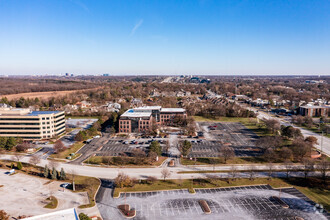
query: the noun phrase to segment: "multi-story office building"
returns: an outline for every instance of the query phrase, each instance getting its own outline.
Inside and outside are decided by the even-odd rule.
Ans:
[[[181,117],[186,118],[186,113],[185,109],[181,108],[163,108],[160,106],[147,106],[143,107],[140,107],[127,110],[127,111],[120,116],[119,125],[119,133],[126,133],[139,132],[137,133],[145,132],[151,130],[153,124],[164,126],[170,126],[174,124],[176,117]]]
[[[28,109],[20,108],[16,108],[4,107],[0,109],[0,136],[9,137],[17,137],[28,140],[33,140],[48,139],[61,134],[65,133],[65,116],[63,111],[31,111]]]

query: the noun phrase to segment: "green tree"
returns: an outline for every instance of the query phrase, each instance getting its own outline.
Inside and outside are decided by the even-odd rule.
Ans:
[[[20,170],[22,170],[23,166],[21,162],[17,162],[17,168]]]
[[[5,149],[7,142],[7,137],[0,137],[0,148],[1,148]]]
[[[162,152],[161,146],[160,146],[159,142],[155,141],[153,141],[150,145],[150,150],[151,152],[155,152],[158,156],[161,156]]]
[[[13,137],[9,137],[7,140],[7,142],[5,148],[6,150],[10,150],[15,146],[17,145],[17,140]]]
[[[89,218],[86,214],[82,213],[79,214],[79,219],[82,220],[91,220],[91,218]]]
[[[75,140],[78,141],[83,141],[87,139],[87,137],[86,132],[82,131],[79,131],[75,137]]]
[[[53,166],[52,172],[51,179],[55,179],[53,180],[57,179],[57,177],[58,175],[56,170]]]
[[[186,140],[184,141],[183,141],[180,147],[180,152],[181,152],[183,156],[187,156],[188,155],[190,151],[192,146],[190,142]]]
[[[60,178],[58,179],[65,180],[66,178],[66,174],[63,168],[61,168],[60,174]]]
[[[49,169],[47,165],[45,165],[43,174],[45,178],[48,178],[49,176]]]

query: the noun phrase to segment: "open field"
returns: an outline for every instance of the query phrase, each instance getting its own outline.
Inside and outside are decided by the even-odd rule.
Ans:
[[[10,215],[16,217],[20,215],[37,215],[41,214],[74,207],[88,203],[88,197],[86,192],[73,193],[71,190],[63,190],[59,185],[64,182],[56,181],[52,181],[48,179],[35,177],[21,173],[9,176],[6,169],[0,169],[0,182],[4,186],[0,188],[0,207]],[[58,202],[55,209],[48,209],[55,207],[53,205],[46,206],[50,202],[46,199],[51,196],[55,196]],[[43,207],[47,206],[47,208]]]
[[[221,164],[225,164],[223,158],[196,158],[196,162],[195,160],[191,160],[188,158],[181,158],[180,161],[182,165],[206,165]],[[227,164],[246,164],[265,163],[266,161],[261,157],[236,157],[229,159],[227,162]]]
[[[103,162],[104,160],[107,161],[111,159],[113,157],[109,156],[93,156],[91,157],[84,161],[85,164],[105,165],[106,166],[108,165],[107,162]],[[114,164],[112,163],[108,166],[125,167],[146,167],[159,166],[169,157],[159,157],[159,160],[149,165],[148,164],[146,165],[126,164],[128,165]]]
[[[22,97],[26,99],[32,99],[37,98],[46,100],[52,97],[61,97],[70,94],[74,93],[79,92],[90,90],[95,90],[101,88],[99,87],[97,88],[88,89],[80,90],[73,90],[57,91],[39,92],[22,93],[5,95],[0,96],[0,98],[4,98],[5,97],[9,100],[18,99]]]

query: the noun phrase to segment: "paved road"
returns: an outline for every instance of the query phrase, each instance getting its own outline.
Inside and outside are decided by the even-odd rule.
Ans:
[[[75,172],[76,174],[101,178],[113,179],[117,176],[119,172],[123,172],[128,175],[139,179],[143,179],[152,176],[159,178],[161,178],[162,167],[152,168],[109,168],[94,166],[85,166],[74,164],[67,163],[63,163],[59,162],[57,168],[61,170],[62,166],[64,170],[69,173]],[[214,167],[204,166],[196,166],[186,167],[181,167],[169,167],[171,174],[170,179],[176,179],[205,178],[208,174],[198,173],[189,173],[181,174],[177,172],[184,171],[193,171],[212,170]],[[221,166],[215,166],[214,170],[228,171],[228,174],[232,169],[233,165],[223,165]],[[242,170],[246,170],[251,166],[242,164],[240,165],[235,165],[237,171]],[[269,169],[267,165],[255,165],[254,169],[265,170]],[[274,165],[272,170],[281,170],[285,169],[285,165]],[[0,159],[7,159],[11,161],[12,155],[0,155]],[[45,166],[49,161],[44,159],[37,165],[41,166]],[[20,160],[23,162],[29,162],[29,156],[25,156],[25,157]],[[294,165],[295,168],[302,168],[302,165]],[[215,175],[225,175],[225,173],[219,173]],[[264,176],[268,175],[260,173]],[[304,175],[300,173],[296,175]],[[243,174],[241,175],[245,176],[248,174]]]
[[[318,140],[318,145],[314,146],[318,149],[321,150],[328,156],[330,156],[330,138],[324,136],[322,137],[321,135],[305,129],[300,127],[295,126],[293,125],[289,122],[279,118],[275,118],[280,121],[281,125],[289,126],[289,125],[300,129],[302,134],[305,136],[303,137],[312,136],[313,136],[317,138]],[[271,114],[268,114],[264,112],[255,112],[258,110],[254,108],[251,108],[251,110],[256,111],[254,112],[258,113],[258,118],[261,119],[274,119],[274,118]],[[321,147],[322,139],[323,138],[323,147]]]

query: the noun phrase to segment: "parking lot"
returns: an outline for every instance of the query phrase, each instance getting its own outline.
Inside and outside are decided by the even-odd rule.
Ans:
[[[4,185],[0,189],[0,209],[5,210],[10,216],[17,217],[20,215],[38,215],[59,210],[77,207],[80,205],[88,203],[88,197],[86,192],[73,193],[72,191],[64,190],[59,185],[63,182],[55,181],[50,181],[44,178],[34,177],[20,173],[15,174],[10,176],[7,174],[8,170],[0,169],[0,185]],[[59,203],[56,209],[51,209],[43,208],[48,202],[45,200],[51,195],[56,197]]]
[[[166,148],[167,138],[158,138],[156,137],[132,139],[127,139],[116,137],[118,138],[111,137],[107,135],[102,136],[104,137],[98,138],[94,138],[82,148],[77,152],[83,155],[71,163],[77,164],[81,163],[87,159],[88,157],[93,155],[98,156],[119,156],[126,155],[130,156],[131,152],[135,149],[140,149],[147,152],[150,145],[152,141],[157,141],[160,143],[163,152],[166,152]]]
[[[221,123],[201,122],[197,124],[203,129],[204,135],[206,138],[202,140],[200,139],[197,140],[191,139],[192,147],[189,157],[219,157],[221,148],[225,146],[233,147],[236,156],[258,156],[262,154],[262,149],[255,146],[255,141],[257,140],[258,136],[253,132],[240,123]]]
[[[320,213],[321,209],[314,209],[314,204],[296,189],[292,188],[280,191],[272,189],[270,186],[266,185],[235,187],[207,189],[195,189],[196,194],[189,193],[188,190],[174,190],[150,192],[142,192],[122,193],[118,199],[111,198],[107,188],[103,185],[103,191],[98,199],[98,207],[104,219],[124,219],[116,207],[121,204],[127,203],[132,208],[136,210],[136,217],[132,219],[232,219],[295,219],[296,216],[306,219],[327,219],[327,213]],[[208,215],[204,213],[199,204],[199,200],[205,200],[208,204],[212,213]],[[290,206],[288,209],[283,208],[279,203],[270,197],[275,196],[280,196],[281,200]]]

